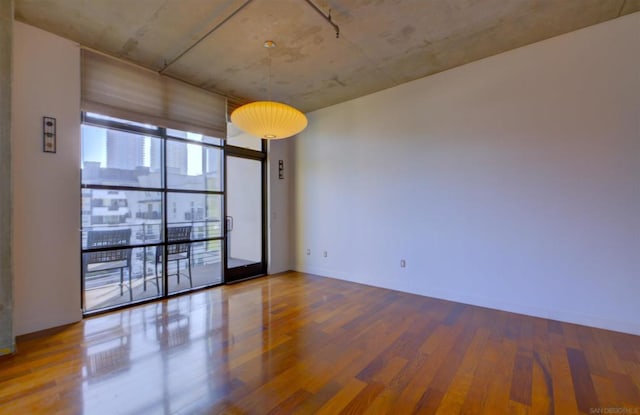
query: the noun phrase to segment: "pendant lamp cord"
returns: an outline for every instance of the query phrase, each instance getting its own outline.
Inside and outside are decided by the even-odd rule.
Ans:
[[[271,85],[272,69],[272,59],[273,61],[271,49],[276,48],[276,43],[271,40],[266,40],[263,45],[267,50],[268,69],[267,90],[268,100],[271,101],[272,99]]]
[[[267,51],[268,55],[268,86],[267,84],[268,90],[268,95],[269,101],[272,101],[271,85],[272,67],[272,56],[270,48],[269,47]]]

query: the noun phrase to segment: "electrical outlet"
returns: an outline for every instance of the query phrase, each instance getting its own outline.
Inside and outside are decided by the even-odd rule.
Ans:
[[[406,266],[406,262],[403,258],[400,262],[400,266],[401,268],[405,268]]]
[[[306,250],[306,255],[309,255],[307,256],[311,255],[311,250],[309,249]]]

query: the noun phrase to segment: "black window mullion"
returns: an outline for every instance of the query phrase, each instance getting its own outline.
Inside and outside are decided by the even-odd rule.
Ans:
[[[162,187],[137,187],[133,186],[113,185],[84,184],[82,184],[80,189],[96,189],[105,190],[128,191],[152,192],[161,193],[162,191]]]
[[[167,239],[168,229],[168,192],[167,188],[168,184],[167,177],[167,142],[166,129],[161,129],[162,139],[162,161],[163,163],[161,175],[162,179],[163,199],[163,223],[162,248],[163,252],[162,259],[162,276],[163,288],[162,297],[165,298],[169,295],[168,288],[169,288],[168,281],[168,261],[167,257],[168,251],[168,243]]]
[[[209,147],[219,149],[221,150],[225,148],[224,147],[223,145],[218,145],[199,141],[191,140],[183,138],[168,136],[166,136],[162,137],[168,141],[174,141],[182,143],[198,145],[200,145],[204,147]]]
[[[226,145],[224,149],[225,151],[225,155],[262,161],[266,160],[267,156],[266,152],[229,145]]]
[[[202,190],[186,189],[166,188],[165,190],[170,193],[176,193],[193,194],[214,195],[222,195],[225,193],[222,191],[206,191]]]

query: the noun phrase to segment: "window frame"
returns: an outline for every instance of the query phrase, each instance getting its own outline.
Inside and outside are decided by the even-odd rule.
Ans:
[[[84,184],[81,176],[80,191],[91,190],[134,191],[160,193],[162,208],[160,241],[140,244],[129,244],[126,248],[137,249],[143,249],[146,256],[146,250],[151,247],[159,247],[163,250],[162,261],[162,289],[159,295],[137,300],[132,300],[113,306],[87,310],[85,295],[85,279],[84,270],[81,262],[81,307],[83,316],[89,316],[135,305],[167,298],[187,292],[191,292],[224,284],[225,280],[224,276],[226,252],[225,217],[226,202],[225,189],[226,182],[225,173],[225,140],[217,137],[212,137],[219,140],[219,144],[179,137],[167,133],[168,128],[150,125],[149,128],[109,118],[95,117],[90,113],[82,111],[81,116],[81,125],[86,125],[158,138],[161,142],[161,174],[160,187],[153,187],[118,185]],[[219,236],[207,237],[191,237],[189,241],[190,246],[201,243],[220,241],[220,280],[207,284],[184,290],[169,292],[169,281],[167,273],[167,247],[174,244],[165,239],[170,225],[174,225],[179,222],[169,223],[168,199],[170,194],[193,194],[202,195],[206,198],[210,195],[221,197],[219,225],[221,230]],[[167,179],[167,143],[172,141],[199,146],[203,149],[212,148],[220,151],[220,190],[205,190],[170,188]],[[86,253],[122,249],[122,247],[106,248],[87,248],[82,245],[83,234],[85,227],[81,222],[81,257]],[[193,222],[207,222],[205,221],[190,221]]]

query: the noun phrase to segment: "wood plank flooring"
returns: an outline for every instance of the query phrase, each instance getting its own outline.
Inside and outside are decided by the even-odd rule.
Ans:
[[[640,414],[640,337],[460,304],[298,273],[288,273],[204,291],[91,318],[79,323],[17,338],[18,354],[0,358],[0,414],[484,414]]]

